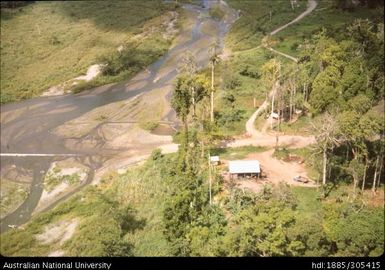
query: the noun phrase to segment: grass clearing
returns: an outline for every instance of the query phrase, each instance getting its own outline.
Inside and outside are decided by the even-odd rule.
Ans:
[[[38,2],[22,7],[14,9],[1,8],[1,102],[4,103],[37,96],[52,86],[57,85],[84,73],[90,65],[97,63],[102,58],[117,54],[117,48],[121,45],[129,44],[129,53],[134,52],[140,61],[129,69],[123,71],[118,74],[98,77],[94,80],[87,83],[82,83],[75,87],[75,92],[94,86],[128,78],[138,71],[142,66],[150,63],[167,50],[171,42],[164,39],[161,32],[167,27],[162,24],[168,15],[167,11],[174,10],[174,5],[166,5],[160,1],[119,1],[115,2],[93,1],[81,1],[69,2],[60,1],[56,2]]]
[[[233,160],[245,158],[248,154],[258,152],[264,152],[268,150],[268,148],[267,147],[257,146],[241,146],[243,147],[229,148],[215,148],[211,150],[211,156],[218,155],[219,155],[220,159]]]
[[[289,1],[269,1],[261,0],[257,1],[251,0],[230,0],[228,2],[231,7],[237,10],[240,10],[240,18],[233,25],[226,39],[226,44],[228,44],[233,51],[246,50],[260,45],[262,38],[276,28],[289,22],[305,10],[307,5],[307,0],[300,0],[296,2],[300,5],[293,10],[292,9]],[[270,17],[270,11],[271,13],[271,20]]]
[[[223,98],[231,93],[235,98],[234,106],[244,111],[243,118],[222,128],[220,132],[229,136],[240,134],[244,132],[244,124],[253,111],[253,98],[256,98],[257,105],[262,103],[270,89],[266,89],[260,79],[262,64],[275,57],[282,63],[283,73],[290,60],[263,48],[258,48],[263,37],[279,26],[283,25],[295,18],[306,9],[307,1],[298,1],[299,7],[293,11],[289,1],[262,1],[230,0],[229,4],[240,12],[241,17],[235,22],[226,38],[226,46],[234,52],[229,61],[220,63],[220,70],[222,80],[215,107],[219,109],[219,116],[229,114],[229,106]],[[352,11],[343,11],[333,8],[333,3],[329,1],[320,1],[316,9],[309,15],[273,36],[275,49],[296,57],[300,54],[301,44],[313,34],[321,30],[323,26],[337,29],[352,22],[355,18],[379,18],[383,17],[380,9],[358,8]],[[309,124],[311,119],[307,116],[301,116],[294,124],[282,123],[281,129],[285,134],[292,135],[297,134],[310,135]],[[258,128],[263,123],[262,118],[256,124]],[[270,21],[270,11],[272,11],[272,16]]]
[[[292,123],[286,122],[282,122],[280,126],[280,131],[284,133],[286,135],[293,135],[300,134],[306,136],[307,136],[312,134],[310,127],[311,127],[310,122],[313,121],[314,123],[314,118],[313,120],[310,116],[304,115],[306,116],[300,116],[296,121]]]
[[[297,211],[303,213],[301,214],[310,216],[314,215],[322,208],[322,204],[320,200],[318,199],[320,195],[320,192],[315,188],[303,187],[297,186],[293,186],[292,185],[291,190],[295,196],[297,201]]]

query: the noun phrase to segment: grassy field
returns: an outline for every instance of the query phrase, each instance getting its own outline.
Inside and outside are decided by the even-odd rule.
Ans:
[[[289,1],[276,1],[256,0],[258,1],[250,0],[229,0],[229,5],[233,8],[241,11],[241,17],[233,25],[226,39],[226,43],[231,49],[236,51],[249,49],[258,46],[264,36],[268,34],[273,30],[289,22],[305,10],[307,5],[307,0],[302,0],[298,1],[299,6],[292,10],[291,6]],[[270,18],[270,11],[271,13],[271,21]]]
[[[280,131],[287,135],[295,134],[310,135],[312,134],[310,122],[312,121],[316,124],[316,119],[313,119],[309,116],[304,115],[298,118],[298,120],[292,123],[284,122],[282,123],[280,127]]]
[[[211,156],[217,155],[222,159],[232,160],[245,158],[248,154],[258,152],[263,152],[268,150],[268,148],[259,146],[241,146],[243,147],[231,148],[216,148],[212,149],[210,154],[213,155]]]
[[[108,82],[121,80],[130,76],[145,65],[150,63],[167,50],[170,42],[162,38],[162,23],[167,15],[167,11],[173,9],[175,5],[168,5],[155,1],[112,1],[38,2],[22,7],[14,9],[1,9],[1,102],[4,103],[37,96],[50,87],[57,85],[84,73],[90,65],[117,53],[117,48],[121,45],[127,45],[129,52],[134,53],[139,61],[128,69],[77,88],[97,85]]]

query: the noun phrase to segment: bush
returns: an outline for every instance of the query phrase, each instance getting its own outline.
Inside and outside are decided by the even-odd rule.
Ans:
[[[76,94],[82,92],[82,91],[90,89],[96,87],[98,85],[96,80],[93,80],[89,81],[81,81],[79,82],[71,88],[72,93]]]
[[[283,160],[284,159],[288,157],[289,155],[289,151],[285,148],[279,148],[274,151],[273,155],[275,158]]]
[[[232,109],[232,110],[221,112],[217,112],[217,115],[216,120],[218,125],[221,126],[227,126],[235,122],[237,122],[241,121],[244,117],[245,111],[243,110],[236,109]]]
[[[230,76],[225,78],[225,88],[228,89],[232,90],[242,85],[242,83],[238,77],[239,76],[234,75],[230,75]]]
[[[209,15],[213,18],[219,20],[220,20],[224,17],[225,13],[219,6],[214,6],[209,9]]]
[[[259,79],[261,76],[256,68],[252,66],[248,65],[247,65],[242,68],[242,69],[239,73],[240,75],[245,76],[256,79]]]
[[[290,46],[291,50],[295,51],[296,50],[298,49],[299,45],[299,43],[298,42],[294,42],[291,46],[291,48]]]
[[[153,150],[153,151],[151,155],[151,159],[155,161],[156,160],[158,160],[162,158],[163,156],[163,155],[160,149],[157,149]]]
[[[143,123],[142,124],[141,122],[140,127],[146,130],[151,131],[158,127],[159,123],[151,121]]]

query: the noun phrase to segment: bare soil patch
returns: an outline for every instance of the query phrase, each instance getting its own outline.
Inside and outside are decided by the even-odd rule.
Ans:
[[[36,235],[36,239],[44,244],[49,245],[56,243],[60,246],[64,244],[68,240],[72,237],[78,225],[78,219],[73,219],[71,220],[64,220],[51,224],[47,225],[44,229],[43,233]],[[55,251],[49,254],[59,256],[63,255],[62,251]]]
[[[230,185],[234,185],[239,188],[244,189],[248,189],[254,192],[259,192],[265,184],[277,185],[282,182],[295,186],[313,187],[317,187],[316,183],[309,178],[303,162],[299,161],[295,161],[287,162],[279,160],[273,157],[274,149],[268,151],[257,153],[251,153],[246,156],[247,157],[241,160],[257,160],[261,163],[262,177],[260,178],[240,179],[234,180],[230,180],[229,173],[224,173],[224,177],[226,182]],[[310,181],[307,183],[302,183],[294,181],[293,178],[299,175],[308,178]],[[223,160],[222,162],[227,170],[228,166],[228,160]]]

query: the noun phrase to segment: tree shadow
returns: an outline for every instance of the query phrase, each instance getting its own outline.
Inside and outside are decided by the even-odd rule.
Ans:
[[[136,231],[144,228],[146,224],[146,219],[142,218],[141,219],[137,218],[137,211],[129,205],[122,207],[119,202],[110,198],[111,194],[100,194],[100,198],[108,205],[113,209],[113,218],[120,226],[122,236],[128,233],[132,233]]]
[[[132,209],[127,209],[126,213],[122,216],[121,222],[120,227],[121,225],[122,234],[124,235],[128,233],[132,233],[138,230],[142,229],[146,226],[147,222],[145,218],[138,219],[136,215],[136,211]]]
[[[228,152],[226,148],[214,148],[210,149],[210,155],[213,156],[219,156],[224,154]]]

